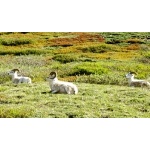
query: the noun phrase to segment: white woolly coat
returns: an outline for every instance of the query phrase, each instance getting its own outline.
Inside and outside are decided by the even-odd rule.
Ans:
[[[78,93],[78,89],[76,85],[72,83],[63,81],[59,81],[57,78],[51,79],[48,78],[50,87],[52,93],[57,93],[72,94],[77,94]]]

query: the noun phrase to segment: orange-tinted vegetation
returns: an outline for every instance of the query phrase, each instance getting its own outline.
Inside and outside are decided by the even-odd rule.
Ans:
[[[98,32],[96,33],[74,32],[2,32],[0,34],[0,113],[0,117],[10,118],[21,117],[49,117],[56,118],[60,117],[73,118],[88,117],[92,118],[125,117],[150,117],[150,104],[149,100],[150,94],[149,89],[135,88],[128,87],[128,82],[124,75],[130,71],[136,72],[136,78],[150,80],[150,33],[146,32],[139,33],[135,32]],[[58,75],[58,79],[65,81],[75,82],[79,89],[79,93],[75,95],[54,94],[50,93],[49,83],[45,80],[51,71],[57,71]],[[29,85],[22,84],[14,85],[8,75],[8,71],[14,68],[18,68],[20,71],[19,75],[28,76],[32,78],[33,84]]]
[[[64,47],[71,46],[86,42],[104,42],[104,38],[99,34],[81,33],[83,32],[79,33],[81,32],[77,33],[70,33],[74,35],[74,37],[60,37],[62,38],[58,37],[51,39],[48,40],[48,41],[51,46],[62,46]]]

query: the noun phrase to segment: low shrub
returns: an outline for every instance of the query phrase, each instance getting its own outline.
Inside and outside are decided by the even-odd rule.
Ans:
[[[105,73],[106,75],[108,71],[108,69],[103,67],[98,63],[94,62],[92,63],[88,62],[84,62],[82,63],[81,63],[73,68],[73,71],[68,75],[74,75],[72,76],[77,75],[85,75],[96,74],[100,74],[98,75],[103,74]]]
[[[130,50],[139,50],[140,49],[140,45],[136,44],[132,44],[126,47],[128,48],[125,49]]]
[[[104,42],[104,38],[99,34],[93,33],[95,34],[90,33],[80,32],[77,33],[77,32],[73,34],[71,32],[69,37],[68,35],[66,36],[61,37],[55,36],[56,38],[49,39],[49,41],[51,44],[51,46],[57,46],[68,47],[78,44],[86,42]]]
[[[110,51],[118,51],[118,47],[114,46],[115,45],[111,45],[105,44],[104,43],[99,45],[93,46],[95,45],[92,46],[84,47],[78,48],[83,51],[81,52],[85,52],[98,53],[104,53]]]
[[[132,44],[144,44],[145,42],[143,40],[139,39],[127,39],[126,42]]]
[[[59,54],[55,56],[51,59],[55,59],[53,60],[58,61],[62,63],[67,63],[71,62],[78,61],[78,57],[76,55],[72,54]]]
[[[19,49],[13,50],[14,49],[10,50],[0,50],[0,55],[13,55],[17,56],[24,55],[30,55],[30,54],[34,55],[38,55],[45,54],[51,52],[48,50],[34,49]]]
[[[141,50],[146,51],[150,51],[150,45],[142,44],[141,43],[140,48]]]
[[[149,52],[145,54],[144,57],[148,59],[150,59],[150,52]]]
[[[143,63],[147,63],[150,64],[150,52],[149,52],[142,54],[142,57],[137,60]]]
[[[105,42],[107,44],[118,44],[123,42],[123,40],[117,39],[110,39]]]
[[[1,42],[0,43],[5,46],[16,46],[20,45],[29,44],[33,43],[33,40],[29,39],[21,38],[12,38],[8,39],[0,39]]]
[[[37,59],[37,56],[34,56],[30,57],[32,56],[27,57],[23,56],[14,57],[17,58],[12,61],[12,62],[21,66],[25,66],[32,67],[30,66],[35,67],[41,67],[45,66],[47,62],[41,57],[43,56],[39,56]]]
[[[76,81],[79,82],[85,83],[96,84],[103,84],[107,85],[105,84],[116,85],[127,85],[127,81],[123,76],[118,74],[114,75],[110,74],[104,74],[106,75],[102,74],[103,75],[90,74],[92,75],[87,75],[77,76],[77,77]]]
[[[13,34],[13,32],[0,32],[0,35],[4,35]]]

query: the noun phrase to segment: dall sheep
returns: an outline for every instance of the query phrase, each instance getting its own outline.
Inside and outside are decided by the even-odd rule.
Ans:
[[[56,93],[71,94],[76,94],[78,93],[78,89],[76,85],[72,83],[63,81],[59,81],[57,77],[57,73],[55,72],[51,72],[48,78],[47,79],[49,82],[50,87],[51,91],[53,94]]]
[[[9,74],[12,78],[12,82],[16,84],[21,83],[32,83],[31,78],[22,76],[18,76],[18,74],[19,70],[17,69],[12,69],[12,70],[8,72],[8,76]]]
[[[148,81],[144,80],[134,79],[134,75],[137,73],[133,72],[128,72],[130,73],[126,74],[126,78],[128,79],[129,86],[140,87],[149,87],[150,89],[150,83]]]

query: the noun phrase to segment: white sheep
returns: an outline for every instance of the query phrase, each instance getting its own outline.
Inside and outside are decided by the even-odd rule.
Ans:
[[[48,78],[47,79],[49,82],[50,88],[52,93],[57,93],[72,94],[76,94],[78,93],[78,89],[76,85],[72,83],[63,81],[59,81],[57,77],[57,73],[55,72],[51,72]]]
[[[134,79],[134,75],[137,73],[132,72],[128,72],[130,73],[126,74],[126,78],[128,79],[129,86],[140,87],[145,87],[143,86],[147,87],[150,87],[150,83],[148,81],[144,80]]]
[[[12,76],[12,82],[16,84],[21,83],[32,83],[31,78],[22,76],[18,76],[18,74],[19,70],[17,69],[12,69],[12,70],[8,72],[8,75]]]

